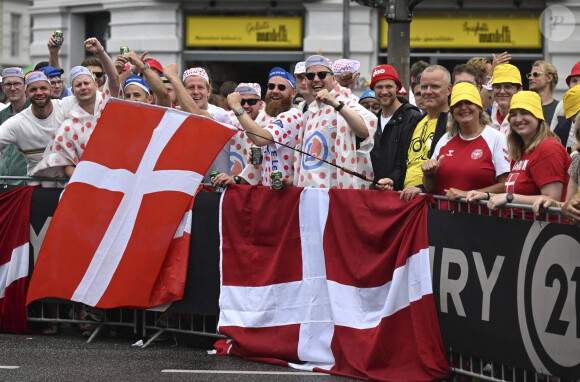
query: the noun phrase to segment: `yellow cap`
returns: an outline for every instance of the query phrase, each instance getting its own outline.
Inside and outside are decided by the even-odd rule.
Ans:
[[[480,94],[476,87],[472,84],[467,82],[460,82],[453,86],[451,96],[451,101],[449,109],[462,100],[466,100],[478,106],[483,110]]]
[[[508,114],[508,119],[509,121],[512,110],[517,109],[523,109],[533,114],[537,118],[541,120],[545,120],[544,118],[541,99],[537,92],[530,91],[521,91],[515,94],[514,94],[511,100],[510,108]]]
[[[580,109],[580,85],[576,85],[565,93],[563,97],[563,104],[566,118],[570,118],[577,114]]]
[[[521,74],[518,68],[513,65],[509,64],[502,64],[495,67],[493,74],[492,85],[498,83],[509,83],[518,84],[522,86]]]

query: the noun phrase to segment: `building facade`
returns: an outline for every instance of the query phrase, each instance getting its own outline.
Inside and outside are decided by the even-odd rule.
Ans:
[[[360,5],[348,0],[283,0],[273,1],[255,0],[251,2],[227,0],[221,1],[196,0],[182,1],[159,0],[123,1],[34,0],[29,10],[33,22],[31,31],[30,64],[47,58],[46,40],[55,29],[64,30],[65,42],[61,51],[61,65],[67,69],[81,62],[85,55],[81,41],[90,36],[98,37],[111,55],[116,55],[122,45],[138,52],[146,51],[163,64],[177,62],[181,69],[195,65],[208,67],[215,82],[220,83],[226,80],[264,82],[265,73],[273,66],[280,66],[292,71],[294,63],[312,54],[324,54],[333,60],[346,56],[361,61],[361,79],[358,84],[361,92],[373,66],[388,62],[387,27],[381,10]],[[576,48],[580,42],[580,0],[555,1],[535,0],[524,1],[500,0],[479,1],[423,0],[415,9],[411,32],[411,63],[420,59],[450,67],[474,56],[490,56],[507,50],[512,53],[513,63],[521,68],[523,74],[530,70],[533,60],[544,58],[554,64],[563,79],[569,74],[571,68],[580,58]],[[562,94],[566,87],[562,79],[557,88],[557,94]],[[562,40],[563,30],[571,28],[573,32]]]

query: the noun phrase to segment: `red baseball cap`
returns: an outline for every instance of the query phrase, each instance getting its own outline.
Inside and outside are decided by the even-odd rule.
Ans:
[[[371,90],[374,90],[374,86],[378,81],[386,79],[390,79],[395,81],[397,85],[397,90],[401,89],[402,85],[398,77],[397,70],[396,72],[395,68],[389,65],[384,64],[375,68],[372,72],[372,78],[370,86]]]
[[[566,81],[566,82],[569,87],[570,83],[571,77],[580,75],[580,61],[573,66],[570,76],[567,76]]]
[[[163,73],[163,68],[160,62],[152,58],[149,58],[145,59],[145,61],[150,67],[156,69],[160,72]]]

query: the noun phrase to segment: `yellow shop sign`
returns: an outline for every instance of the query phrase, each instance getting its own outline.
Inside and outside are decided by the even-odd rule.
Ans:
[[[539,26],[539,17],[495,17],[470,15],[463,17],[432,17],[422,16],[413,18],[410,27],[410,48],[446,49],[444,48],[473,49],[499,48],[504,49],[542,49],[542,38]],[[388,23],[383,19],[381,23],[381,31],[380,48],[387,48],[388,42]]]
[[[302,30],[302,17],[279,17],[229,16],[191,16],[186,16],[186,46],[190,48],[195,47],[242,48],[269,48],[286,49],[290,48],[301,49],[303,41]]]

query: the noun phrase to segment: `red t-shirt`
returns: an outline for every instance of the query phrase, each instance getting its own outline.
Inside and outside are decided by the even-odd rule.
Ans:
[[[486,127],[480,135],[471,139],[463,139],[459,133],[450,139],[447,134],[439,141],[433,155],[433,159],[438,159],[441,155],[445,155],[436,173],[437,193],[444,196],[446,189],[455,188],[465,191],[487,187],[497,183],[496,178],[500,175],[509,172],[509,162],[506,155],[507,149],[505,135],[490,127]]]
[[[563,186],[561,201],[565,201],[567,192],[567,187],[570,176],[567,172],[571,162],[570,157],[562,145],[555,139],[546,139],[530,153],[524,153],[519,161],[511,161],[511,171],[505,183],[505,192],[514,194],[527,195],[541,195],[541,187],[552,182],[561,182]],[[514,215],[520,217],[522,212],[518,209],[514,209]],[[533,213],[529,213],[530,219]]]

